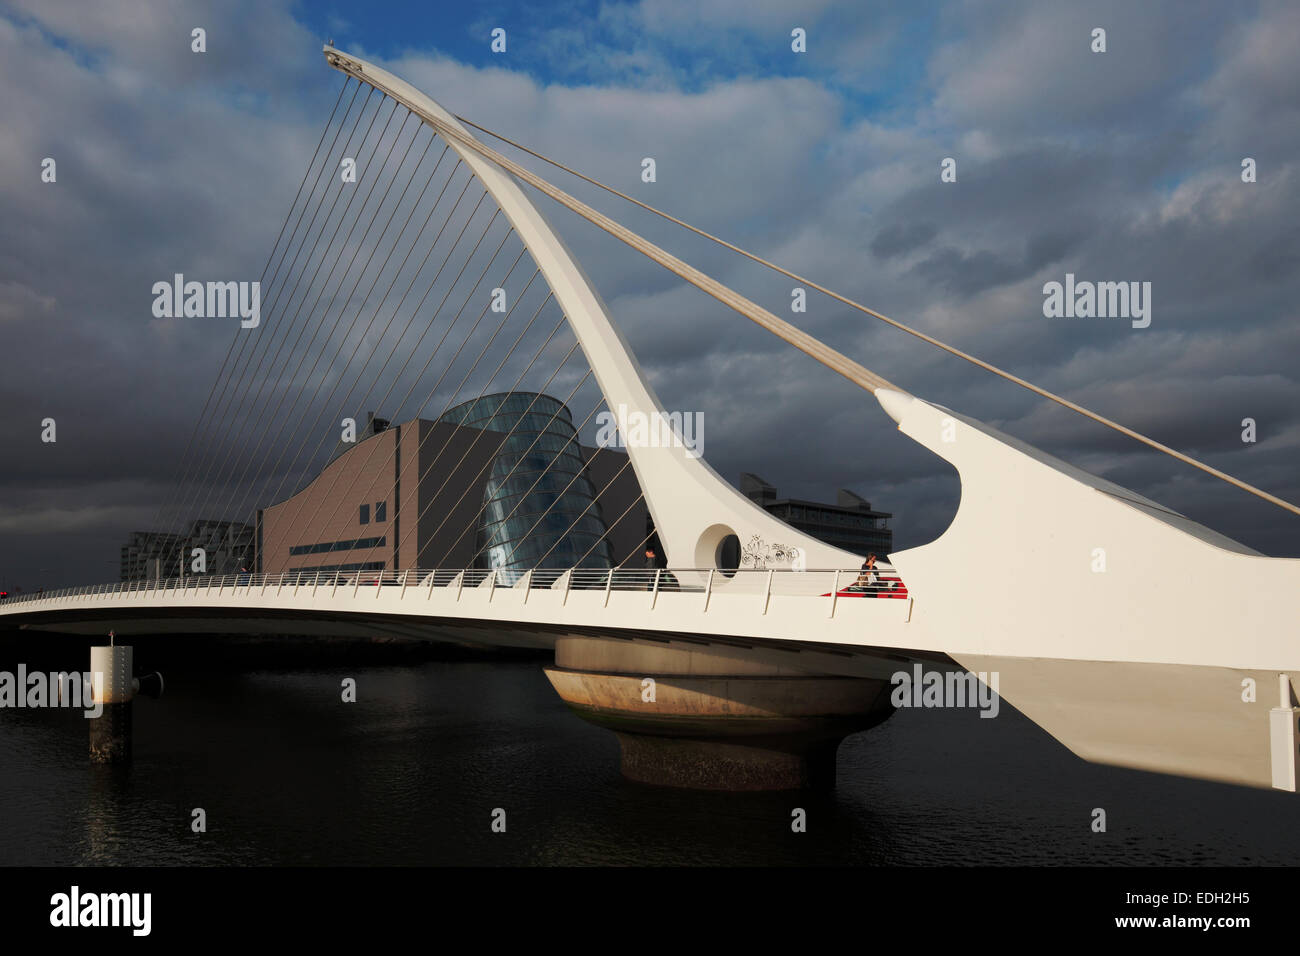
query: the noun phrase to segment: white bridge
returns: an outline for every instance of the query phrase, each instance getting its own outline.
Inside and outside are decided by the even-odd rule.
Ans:
[[[673,570],[551,569],[504,575],[486,568],[245,574],[104,585],[12,598],[0,606],[4,625],[92,634],[219,632],[394,634],[483,644],[557,648],[557,667],[548,672],[562,696],[580,712],[621,732],[627,772],[648,779],[663,777],[663,751],[628,748],[640,738],[726,741],[717,760],[743,777],[747,734],[769,750],[780,733],[805,734],[804,718],[834,718],[840,731],[884,720],[890,677],[914,664],[999,674],[999,694],[1085,760],[1295,791],[1299,712],[1292,687],[1300,672],[1300,560],[1265,557],[1141,496],[1059,461],[966,415],[923,401],[854,363],[497,153],[426,95],[372,64],[326,47],[329,65],[407,108],[458,156],[509,221],[560,305],[608,405],[647,415],[664,410],[592,285],[519,185],[533,186],[864,388],[904,433],[955,467],[961,480],[961,503],[949,530],[928,545],[894,553],[871,588],[855,588],[862,556],[836,549],[782,524],[681,447],[629,447],[627,453]],[[720,549],[733,535],[798,549],[800,562],[770,560],[767,567],[723,568]],[[647,676],[674,690],[647,701],[639,690]]]

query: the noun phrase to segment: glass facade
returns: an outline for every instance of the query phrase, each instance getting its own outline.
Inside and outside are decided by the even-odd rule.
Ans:
[[[610,567],[611,555],[606,525],[589,478],[569,409],[553,397],[529,392],[491,394],[462,404],[441,415],[440,421],[509,434],[489,467],[477,537],[476,567],[499,570],[502,584],[512,584],[529,568]]]
[[[858,553],[874,552],[883,556],[892,551],[892,532],[887,526],[887,519],[878,515],[865,515],[839,508],[808,503],[798,504],[787,501],[779,501],[767,506],[767,510],[788,524],[834,546]]]

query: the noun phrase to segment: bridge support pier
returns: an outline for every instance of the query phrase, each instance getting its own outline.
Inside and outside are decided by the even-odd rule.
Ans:
[[[622,775],[637,782],[682,788],[742,791],[833,788],[836,750],[845,736],[877,725],[894,713],[886,680],[815,675],[746,658],[743,651],[705,649],[686,643],[578,637],[558,639],[555,665],[544,670],[559,695],[580,718],[613,731],[620,742]]]
[[[89,720],[89,755],[92,763],[118,763],[130,760],[132,748],[132,700],[134,696],[133,667],[133,647],[125,645],[91,646],[90,661],[91,685],[97,702],[102,702],[102,714]]]
[[[89,754],[91,762],[105,764],[124,763],[130,760],[132,748],[132,703],[104,703],[102,715],[89,719]]]

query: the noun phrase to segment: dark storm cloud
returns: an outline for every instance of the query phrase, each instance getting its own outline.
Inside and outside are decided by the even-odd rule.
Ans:
[[[886,259],[913,251],[931,240],[937,233],[937,227],[931,223],[900,222],[891,224],[880,230],[871,244],[871,251],[879,258]]]

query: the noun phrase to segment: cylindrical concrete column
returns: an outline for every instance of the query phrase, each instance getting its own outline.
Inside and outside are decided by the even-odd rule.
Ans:
[[[131,701],[134,695],[133,666],[133,647],[124,645],[92,646],[90,657],[90,683],[95,701],[103,704],[101,716],[90,719],[90,737],[89,752],[93,763],[115,763],[129,760],[131,753],[132,706]]]
[[[833,787],[835,751],[843,737],[879,724],[893,713],[889,681],[816,675],[747,658],[743,650],[703,649],[689,644],[574,637],[557,640],[556,665],[545,672],[562,699],[582,718],[615,732],[621,744],[623,775],[638,782],[698,789],[765,790]]]
[[[90,657],[91,680],[97,700],[102,700],[105,704],[130,702],[134,695],[133,678],[133,647],[124,645],[92,646]]]

